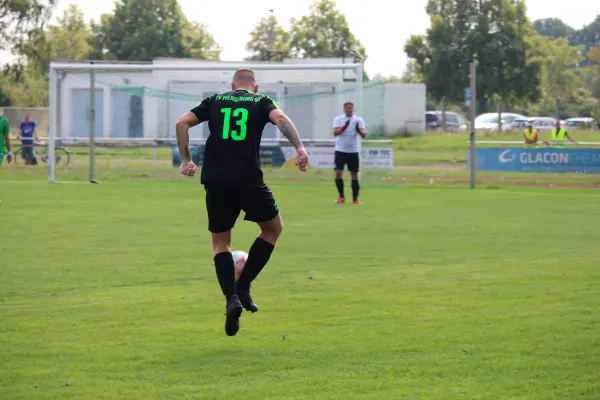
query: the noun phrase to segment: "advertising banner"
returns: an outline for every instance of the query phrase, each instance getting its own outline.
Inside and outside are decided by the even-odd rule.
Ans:
[[[600,174],[600,149],[566,148],[550,148],[546,149],[538,148],[533,149],[503,148],[477,148],[476,153],[476,164],[477,170],[486,171],[513,172],[535,172],[558,173],[577,173]],[[468,168],[471,161],[468,154]]]
[[[371,147],[362,148],[361,155],[361,169],[393,169],[393,148]],[[335,165],[334,162],[335,149],[331,146],[308,146],[306,148],[308,155],[310,167],[317,169],[333,169]],[[285,145],[282,149],[282,151],[287,161],[295,157],[295,149]],[[294,167],[294,163],[287,163],[286,166]]]
[[[295,163],[291,160],[295,157],[295,149],[289,146],[269,145],[261,145],[260,150],[261,165],[268,167],[280,167],[285,165],[287,167],[295,167]],[[388,147],[367,147],[362,149],[361,154],[361,169],[392,169],[394,165],[393,162],[393,149]],[[306,149],[308,153],[310,167],[317,169],[334,169],[334,158],[335,150],[333,146],[308,146]],[[192,159],[197,166],[202,166],[204,155],[204,145],[191,146]],[[180,164],[181,160],[178,149],[175,145],[172,149],[172,165],[177,168]]]
[[[261,165],[267,167],[280,167],[285,163],[286,159],[281,147],[277,145],[265,146],[261,145],[260,150]],[[202,145],[190,147],[192,159],[197,166],[203,166],[204,150],[205,146]],[[178,149],[175,145],[172,149],[172,165],[175,167],[179,167],[181,160],[180,154]]]
[[[393,160],[393,148],[380,148],[368,147],[362,149],[361,154],[361,167],[365,169],[393,169],[394,165]]]

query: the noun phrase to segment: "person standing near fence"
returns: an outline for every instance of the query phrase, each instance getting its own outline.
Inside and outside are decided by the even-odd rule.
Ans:
[[[346,102],[343,106],[344,110],[344,114],[336,117],[333,123],[333,132],[335,139],[335,156],[334,160],[335,166],[335,182],[339,196],[335,203],[340,204],[345,203],[343,172],[346,165],[350,172],[353,198],[353,204],[361,204],[358,199],[360,187],[359,179],[358,175],[360,167],[359,148],[359,136],[365,139],[366,135],[365,122],[361,117],[354,115],[354,104],[351,102]]]
[[[22,145],[21,156],[23,159],[25,164],[37,164],[37,160],[35,158],[33,149],[34,143],[39,143],[39,139],[37,135],[36,126],[36,122],[30,119],[30,115],[26,113],[24,121],[20,122],[20,133],[18,139],[20,139]]]
[[[551,136],[551,142],[546,142],[546,144],[550,144],[556,148],[560,148],[564,147],[565,139],[577,145],[579,143],[569,135],[567,130],[561,126],[560,120],[556,120],[556,125],[554,129],[552,129]]]
[[[2,166],[5,156],[9,164],[12,160],[12,147],[10,139],[10,127],[8,118],[4,116],[0,116],[0,166]]]
[[[533,126],[533,122],[529,120],[527,128],[523,131],[523,136],[525,143],[525,147],[537,147],[539,139],[539,134],[537,130]]]

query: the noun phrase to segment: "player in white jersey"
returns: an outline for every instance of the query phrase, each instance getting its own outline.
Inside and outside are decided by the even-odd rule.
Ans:
[[[335,147],[335,181],[339,196],[335,203],[340,204],[345,202],[343,174],[343,170],[346,165],[351,174],[351,179],[353,199],[353,204],[360,204],[358,198],[360,186],[358,174],[359,172],[359,152],[360,148],[359,143],[360,137],[366,138],[365,122],[362,118],[354,115],[354,106],[352,102],[346,102],[344,105],[344,114],[336,117],[333,124],[333,131],[336,142]]]

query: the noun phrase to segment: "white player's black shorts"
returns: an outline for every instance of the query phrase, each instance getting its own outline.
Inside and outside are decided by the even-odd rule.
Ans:
[[[246,213],[244,220],[255,222],[263,222],[271,220],[276,217],[279,213],[278,207],[271,191],[265,183],[249,186],[227,185],[223,185],[212,183],[208,183],[204,185],[206,193],[206,207],[208,215],[208,228],[210,232],[217,233],[221,233],[233,228],[242,210]]]
[[[335,165],[334,170],[344,170],[345,166],[347,165],[348,170],[352,172],[359,172],[359,152],[354,153],[350,153],[335,151],[335,157],[334,161]]]

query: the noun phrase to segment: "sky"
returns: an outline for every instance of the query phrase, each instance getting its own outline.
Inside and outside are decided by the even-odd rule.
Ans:
[[[365,70],[371,76],[379,73],[386,76],[402,74],[407,61],[403,48],[406,41],[411,35],[424,33],[429,25],[429,19],[425,11],[427,0],[337,0],[338,9],[346,16],[350,29],[366,48],[368,57],[365,64]],[[278,20],[287,30],[290,26],[290,19],[306,15],[313,0],[233,0],[219,1],[179,0],[183,11],[189,20],[204,23],[222,48],[221,59],[229,61],[240,61],[248,55],[244,49],[249,38],[249,34],[261,17],[269,15],[271,9]],[[576,29],[591,23],[600,12],[600,0],[527,0],[528,15],[531,20],[546,18],[559,18]],[[71,4],[76,4],[84,13],[87,19],[97,19],[103,13],[108,13],[114,11],[114,0],[60,0],[53,16],[59,15]]]

